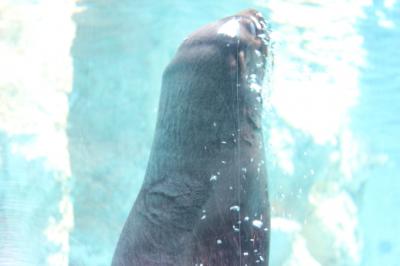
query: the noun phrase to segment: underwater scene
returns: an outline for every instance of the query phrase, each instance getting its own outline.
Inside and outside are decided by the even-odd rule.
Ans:
[[[400,140],[400,82],[400,0],[320,0],[251,0],[189,1],[167,0],[151,1],[135,0],[1,0],[0,8],[0,265],[50,265],[61,266],[110,265],[124,224],[141,188],[150,156],[158,114],[163,73],[186,37],[204,25],[250,8],[260,12],[268,24],[270,39],[266,74],[262,84],[263,112],[261,123],[263,134],[271,218],[269,257],[269,266],[400,266]]]

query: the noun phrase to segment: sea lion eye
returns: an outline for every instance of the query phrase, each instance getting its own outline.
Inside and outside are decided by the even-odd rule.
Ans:
[[[252,35],[256,35],[257,31],[256,33],[256,25],[255,27],[254,23],[249,23],[249,25],[250,31]]]

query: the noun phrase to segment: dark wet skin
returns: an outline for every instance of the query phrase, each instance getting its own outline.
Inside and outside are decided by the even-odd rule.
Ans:
[[[268,38],[263,17],[255,10],[247,10],[205,26],[189,36],[179,48],[175,57],[164,72],[156,130],[151,153],[143,185],[122,231],[114,256],[112,265],[260,265],[268,265],[270,215],[266,180],[265,159],[261,126],[262,101],[257,85],[262,85],[266,63]],[[226,28],[236,29],[233,33]],[[229,23],[234,27],[225,27]]]

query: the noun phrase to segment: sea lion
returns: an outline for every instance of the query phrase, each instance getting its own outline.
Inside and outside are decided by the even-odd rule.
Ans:
[[[111,265],[228,265],[268,265],[270,215],[266,179],[265,159],[260,121],[262,108],[261,87],[267,60],[269,38],[266,29],[266,23],[260,13],[254,10],[247,10],[202,27],[184,40],[172,61],[164,71],[157,124],[151,152],[143,184],[123,229]]]

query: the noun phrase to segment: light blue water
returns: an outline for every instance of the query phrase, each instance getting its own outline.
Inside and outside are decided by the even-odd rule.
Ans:
[[[400,230],[400,217],[398,213],[400,205],[398,194],[400,187],[399,177],[400,169],[400,144],[398,140],[400,133],[400,121],[397,115],[400,107],[400,70],[399,66],[400,60],[400,51],[395,48],[400,41],[399,16],[400,6],[398,2],[396,8],[385,14],[397,25],[392,30],[376,26],[377,20],[373,13],[382,9],[382,3],[378,3],[368,9],[368,17],[360,23],[360,31],[365,39],[365,48],[367,52],[367,66],[362,69],[360,103],[353,113],[354,129],[372,153],[386,153],[389,159],[387,164],[383,167],[369,167],[361,170],[360,175],[364,175],[369,178],[364,191],[362,209],[360,220],[364,233],[364,250],[363,265],[399,265],[400,249],[398,237]]]
[[[77,2],[80,12],[71,11],[69,17],[54,13],[59,8],[45,1],[19,1],[0,6],[4,14],[0,26],[1,55],[6,59],[11,50],[30,51],[38,57],[22,57],[21,62],[0,65],[7,75],[0,79],[0,224],[0,265],[109,265],[120,231],[140,187],[149,155],[155,123],[162,72],[184,37],[201,25],[250,7],[259,9],[271,23],[275,45],[275,67],[270,84],[266,84],[266,110],[264,120],[265,137],[267,142],[268,168],[273,217],[271,252],[271,265],[374,266],[398,266],[400,255],[399,176],[400,168],[400,120],[398,116],[400,109],[400,1],[339,1],[319,4],[314,1],[156,1],[86,1]],[[70,46],[62,46],[66,39],[59,42],[44,39],[53,35],[70,37]],[[52,94],[53,84],[68,84],[66,92]],[[50,43],[47,48],[32,42],[36,37]],[[61,51],[71,51],[69,61],[58,56]],[[69,19],[76,30],[70,32],[63,22]],[[39,25],[30,39],[24,34],[35,27]],[[37,62],[46,72],[35,72]],[[67,78],[56,76],[64,71]],[[55,122],[47,127],[47,119]],[[69,142],[64,146],[62,135]],[[55,23],[45,23],[47,17]],[[36,75],[44,75],[38,82]],[[62,47],[53,52],[51,47]]]

